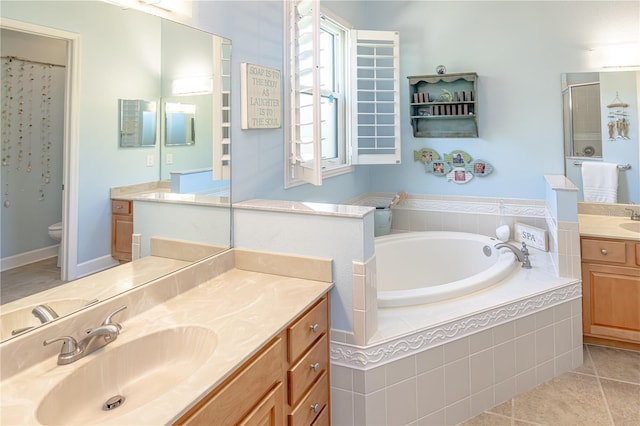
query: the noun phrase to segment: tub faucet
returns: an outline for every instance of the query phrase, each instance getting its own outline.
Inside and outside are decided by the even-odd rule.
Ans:
[[[121,325],[112,321],[112,317],[126,308],[126,306],[121,307],[107,316],[107,317],[99,327],[89,331],[87,335],[79,341],[70,336],[63,336],[51,339],[45,340],[42,345],[46,346],[57,341],[63,341],[57,363],[60,365],[70,364],[104,346],[116,340],[122,327]]]
[[[505,242],[500,242],[494,246],[496,249],[507,248],[511,250],[515,255],[517,257],[518,261],[522,263],[522,267],[528,269],[532,268],[529,258],[529,253],[526,245],[523,241],[522,246],[522,250],[513,245]]]
[[[46,323],[55,319],[59,317],[59,316],[49,305],[45,304],[35,306],[32,310],[32,314],[38,318],[42,324]]]

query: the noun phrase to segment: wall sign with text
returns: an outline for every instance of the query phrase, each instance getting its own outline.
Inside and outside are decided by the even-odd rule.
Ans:
[[[241,129],[269,129],[281,127],[282,106],[281,95],[281,73],[279,70],[249,63],[241,63]]]

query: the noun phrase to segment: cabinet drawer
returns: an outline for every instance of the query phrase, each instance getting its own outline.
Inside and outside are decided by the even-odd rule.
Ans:
[[[328,383],[327,374],[324,372],[321,378],[305,396],[302,400],[291,413],[289,416],[289,426],[302,426],[311,425],[312,423],[318,415],[328,404]]]
[[[636,243],[635,246],[635,261],[636,265],[640,266],[640,243]]]
[[[582,261],[594,261],[624,264],[626,261],[626,244],[622,241],[613,241],[589,239],[582,239],[581,243],[582,257]]]
[[[301,359],[298,363],[293,366],[288,372],[288,379],[289,387],[288,391],[289,403],[292,407],[297,403],[299,399],[320,376],[327,370],[328,360],[327,335],[325,334]]]
[[[328,426],[330,425],[329,416],[329,406],[325,407],[314,421],[312,425],[313,426]]]
[[[131,206],[133,204],[129,201],[123,200],[112,200],[112,213],[115,214],[120,214],[127,215],[131,214]]]
[[[301,318],[288,328],[287,332],[288,338],[288,361],[293,362],[308,349],[307,348],[327,331],[327,300],[325,296],[318,304],[305,314]]]

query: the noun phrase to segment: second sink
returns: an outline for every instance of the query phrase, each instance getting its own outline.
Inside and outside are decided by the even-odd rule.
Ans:
[[[620,226],[620,227],[626,230],[638,233],[640,233],[640,222],[625,222],[618,225]]]
[[[93,359],[74,370],[52,389],[41,401],[36,412],[37,420],[45,425],[62,424],[93,424],[113,422],[118,417],[142,406],[172,389],[195,372],[214,353],[217,343],[217,335],[212,331],[202,327],[179,327],[156,332],[95,354]]]

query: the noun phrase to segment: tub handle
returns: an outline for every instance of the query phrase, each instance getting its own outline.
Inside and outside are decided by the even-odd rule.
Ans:
[[[608,250],[606,249],[601,249],[601,253],[602,255],[606,255],[608,254]]]

